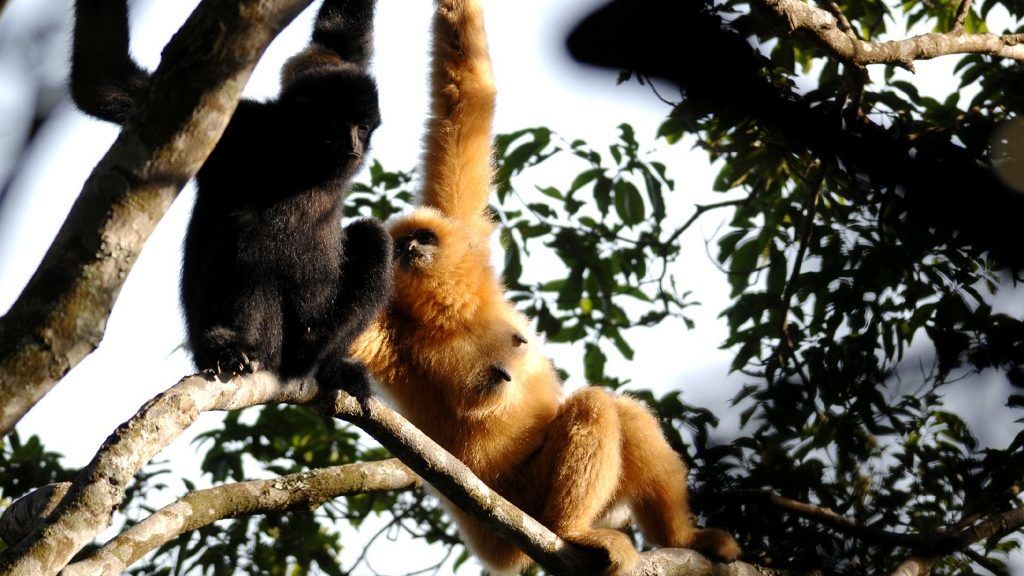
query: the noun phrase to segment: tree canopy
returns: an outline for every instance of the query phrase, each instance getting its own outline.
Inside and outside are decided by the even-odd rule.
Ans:
[[[584,19],[569,38],[569,48],[580,61],[621,70],[619,82],[640,82],[665,103],[665,119],[654,140],[623,123],[612,146],[601,147],[537,126],[495,137],[496,193],[492,204],[505,254],[503,273],[509,296],[553,347],[580,357],[583,371],[563,371],[569,381],[631,391],[655,407],[673,444],[688,461],[701,519],[738,536],[747,563],[805,573],[1008,574],[1007,560],[1019,553],[1024,515],[1018,497],[1024,477],[1024,429],[1013,429],[1008,445],[981,444],[945,392],[997,376],[1005,391],[989,409],[1024,406],[1024,315],[1017,286],[1024,263],[1018,232],[1024,213],[1024,179],[1019,157],[1024,135],[1023,30],[1024,4],[1008,0],[926,2],[762,0],[668,2],[617,0]],[[388,537],[421,539],[464,561],[468,554],[436,502],[401,469],[381,469],[378,483],[337,486],[278,506],[231,512],[237,519],[194,526],[129,568],[132,574],[283,574],[370,572],[363,556],[352,567],[337,560],[342,546],[385,546]],[[304,407],[275,404],[227,414],[223,426],[201,436],[202,469],[217,490],[274,474],[277,490],[388,455],[355,428]],[[610,368],[609,358],[633,359],[631,335],[674,318],[696,331],[688,311],[699,303],[680,260],[681,239],[710,216],[723,222],[708,251],[730,286],[730,304],[721,311],[733,377],[743,382],[729,406],[696,406],[678,391],[644,391],[636,375],[650,367]],[[45,484],[73,478],[40,439],[8,430],[0,455],[0,497],[11,501]],[[387,218],[411,206],[417,174],[373,163],[348,199],[349,213]],[[685,176],[648,151],[653,147],[695,146],[712,160],[721,201],[692,205],[676,189]],[[224,492],[194,492],[194,479],[181,478],[156,464],[143,468],[127,488],[122,511],[129,526],[153,514],[144,497],[149,486],[181,483],[189,498],[230,498]],[[941,86],[918,86],[913,70],[932,57],[949,63],[950,78]],[[724,410],[740,414],[739,429],[717,428]],[[340,537],[339,525],[350,524],[364,537],[357,545]],[[20,321],[10,313],[0,321],[0,335]],[[10,374],[4,384],[15,390],[30,386]],[[2,364],[19,342],[4,341]]]

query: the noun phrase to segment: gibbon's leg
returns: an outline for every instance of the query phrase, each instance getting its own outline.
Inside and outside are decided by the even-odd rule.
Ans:
[[[335,305],[333,334],[329,343],[321,353],[321,362],[317,374],[319,382],[325,385],[344,389],[358,398],[366,398],[369,394],[369,382],[362,363],[346,357],[352,343],[369,325],[390,299],[392,288],[392,271],[391,264],[392,242],[389,234],[378,221],[366,219],[351,223],[345,229],[342,254],[344,258],[339,280],[339,290]]]
[[[621,453],[621,426],[615,400],[611,394],[599,388],[585,388],[568,397],[546,430],[545,443],[535,461],[540,482],[548,477],[547,499],[539,519],[563,539],[583,547],[599,549],[608,556],[608,574],[626,573],[638,562],[639,556],[630,538],[618,530],[592,528],[613,501],[623,472]]]
[[[108,121],[123,124],[134,109],[135,101],[148,81],[149,75],[132,60],[129,54],[128,10],[126,0],[77,0],[75,4],[75,19],[70,88],[74,101],[83,112]]]
[[[261,282],[248,287],[245,291],[220,301],[230,313],[227,317],[229,324],[215,324],[202,335],[201,345],[203,356],[195,355],[197,366],[207,372],[222,377],[268,369],[276,372],[281,361],[283,330],[283,319],[279,290],[275,283]],[[220,313],[218,303],[206,300],[203,304],[210,316],[214,317]]]
[[[694,526],[689,507],[686,481],[687,469],[680,457],[665,440],[658,422],[642,404],[630,398],[618,396],[615,400],[622,429],[623,473],[619,496],[629,502],[631,510],[645,538],[661,546],[691,548],[726,561],[735,560],[740,554],[740,548],[730,535],[718,529],[699,529]]]
[[[436,208],[446,215],[470,223],[489,223],[486,210],[493,175],[491,131],[495,100],[495,89],[484,26],[483,14],[478,0],[437,0],[432,33],[431,111],[424,151],[424,179],[422,205]]]

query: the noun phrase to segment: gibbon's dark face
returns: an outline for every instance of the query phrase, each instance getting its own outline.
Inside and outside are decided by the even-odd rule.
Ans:
[[[405,234],[394,239],[394,261],[404,270],[422,270],[427,268],[433,263],[439,249],[439,240],[437,234],[430,229],[420,228],[408,234]]]
[[[381,123],[376,85],[372,78],[362,75],[340,74],[326,74],[299,78],[282,93],[281,101],[294,111],[293,117],[298,120],[295,127],[306,141],[327,145],[323,148],[317,147],[333,156],[345,154],[360,162],[369,149],[372,133]]]

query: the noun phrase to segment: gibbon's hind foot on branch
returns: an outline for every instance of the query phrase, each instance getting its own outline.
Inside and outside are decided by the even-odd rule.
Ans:
[[[197,175],[198,191],[185,241],[181,293],[191,351],[199,371],[222,378],[266,368],[285,378],[306,376],[330,356],[342,356],[330,361],[340,365],[351,342],[385,305],[391,294],[391,239],[378,221],[363,221],[341,228],[342,202],[354,174],[361,168],[369,151],[371,135],[380,123],[376,83],[368,68],[372,48],[374,0],[322,0],[309,47],[293,56],[282,68],[282,89],[279,97],[263,102],[241,100],[225,132]],[[126,0],[77,0],[71,80],[73,98],[84,112],[121,124],[133,113],[139,95],[149,82],[149,75],[130,58]],[[325,383],[341,387],[347,383],[332,378]],[[357,393],[361,381],[354,375]]]
[[[438,0],[433,21],[431,112],[424,144],[422,206],[389,226],[394,243],[394,296],[390,304],[353,344],[352,352],[367,368],[405,417],[467,465],[484,482],[566,540],[600,552],[608,562],[607,574],[624,574],[638,562],[638,554],[626,534],[599,526],[603,517],[620,504],[627,504],[646,540],[668,546],[688,546],[725,560],[734,560],[740,548],[725,532],[695,528],[687,502],[686,467],[664,438],[657,420],[638,401],[590,387],[563,398],[559,378],[529,328],[530,322],[509,304],[492,264],[489,239],[495,227],[487,208],[493,171],[491,137],[495,92],[479,0]],[[532,561],[518,549],[442,498],[467,545],[493,573],[523,570]]]

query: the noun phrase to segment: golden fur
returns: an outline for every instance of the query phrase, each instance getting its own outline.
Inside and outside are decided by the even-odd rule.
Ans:
[[[425,143],[425,179],[421,208],[390,226],[396,245],[395,294],[390,307],[353,346],[352,354],[363,361],[401,412],[414,424],[470,467],[481,479],[568,541],[608,553],[611,573],[625,572],[639,559],[630,539],[621,532],[594,526],[617,503],[627,503],[646,540],[666,546],[696,548],[730,561],[740,554],[735,541],[721,530],[696,530],[687,505],[685,465],[667,443],[655,418],[637,401],[594,388],[582,390],[563,399],[558,378],[523,316],[505,300],[503,288],[490,263],[489,239],[494,228],[486,207],[492,179],[491,131],[495,94],[481,9],[476,0],[438,0],[433,26],[432,112]],[[466,543],[494,571],[518,571],[529,565],[529,558],[458,509],[448,505]]]

